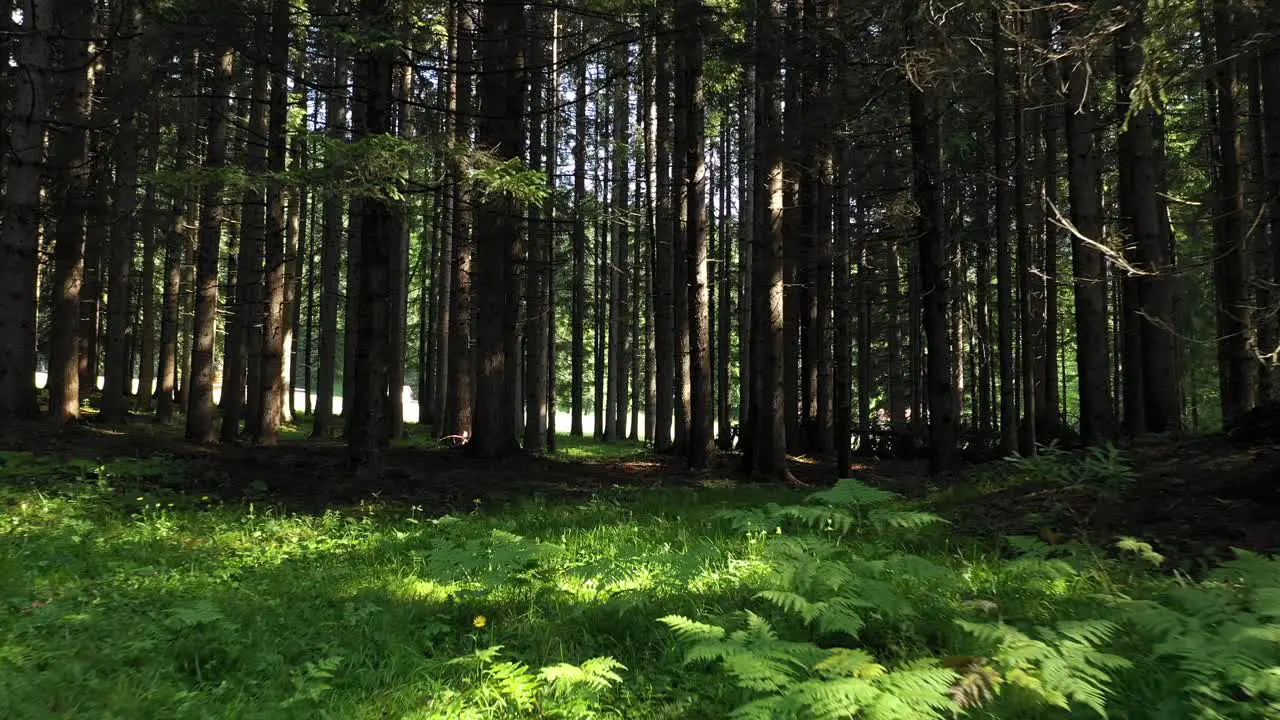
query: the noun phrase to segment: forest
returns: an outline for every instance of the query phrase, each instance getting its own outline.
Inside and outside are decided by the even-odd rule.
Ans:
[[[1280,0],[437,0],[0,0],[0,718],[919,718],[1280,718]]]

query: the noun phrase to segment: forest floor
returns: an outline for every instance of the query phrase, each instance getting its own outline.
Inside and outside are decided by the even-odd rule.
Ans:
[[[957,531],[976,536],[1038,535],[1054,544],[1072,539],[1103,543],[1123,534],[1150,541],[1176,561],[1222,560],[1234,548],[1264,552],[1280,550],[1280,437],[1235,440],[1223,435],[1149,439],[1117,450],[1065,453],[1051,449],[1041,463],[1000,461],[969,466],[943,477],[929,477],[924,461],[856,459],[854,477],[920,501],[957,523]],[[266,501],[291,511],[316,512],[377,500],[440,515],[537,498],[573,500],[615,488],[722,487],[739,485],[738,456],[722,453],[709,471],[691,472],[680,458],[651,453],[635,442],[607,444],[562,435],[556,455],[519,457],[495,463],[473,459],[463,450],[438,447],[430,433],[416,426],[388,452],[383,475],[373,481],[355,478],[347,465],[343,443],[310,441],[301,427],[289,427],[279,446],[201,445],[182,440],[179,429],[140,421],[123,428],[107,428],[88,421],[54,433],[41,423],[17,427],[0,438],[0,450],[21,450],[64,459],[167,458],[189,466],[185,473],[154,478],[158,487],[228,499]],[[829,460],[801,457],[792,459],[794,475],[809,485],[820,488],[834,481]],[[1095,468],[1094,477],[1065,477],[1060,459],[1074,457]]]
[[[1075,718],[1057,706],[1109,707],[1117,717],[1189,717],[1209,708],[1223,717],[1274,717],[1279,707],[1280,648],[1264,628],[1280,620],[1280,559],[1231,558],[1229,548],[1280,553],[1280,442],[1209,437],[1152,440],[1116,451],[1048,452],[1033,460],[998,461],[931,478],[916,461],[867,462],[854,471],[862,483],[832,485],[829,461],[796,458],[795,473],[819,492],[740,481],[731,454],[699,474],[634,443],[607,444],[561,437],[558,455],[486,463],[435,445],[425,434],[395,443],[375,484],[353,478],[340,442],[311,442],[295,427],[277,447],[201,446],[181,441],[178,430],[138,421],[120,429],[85,423],[55,433],[40,424],[17,428],[0,436],[0,718],[628,718],[815,717],[862,702],[885,718],[943,718],[956,708],[983,705],[987,718]],[[1151,543],[1115,543],[1123,535]]]

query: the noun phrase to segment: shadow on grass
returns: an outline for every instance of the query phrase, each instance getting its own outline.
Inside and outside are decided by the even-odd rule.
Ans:
[[[740,698],[735,691],[683,666],[671,636],[655,619],[671,612],[706,617],[751,603],[762,568],[747,540],[711,525],[710,514],[729,497],[714,490],[678,489],[628,504],[601,497],[574,503],[532,502],[505,513],[459,517],[388,516],[374,504],[355,514],[289,515],[243,507],[198,509],[198,498],[180,498],[178,503],[70,486],[35,489],[0,488],[0,716],[7,718],[82,717],[148,718],[437,717],[424,709],[464,689],[474,678],[446,661],[479,648],[504,645],[504,657],[538,666],[612,655],[630,669],[608,703],[624,718],[721,718]]]

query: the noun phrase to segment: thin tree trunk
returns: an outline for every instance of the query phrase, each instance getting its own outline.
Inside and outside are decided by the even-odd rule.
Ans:
[[[1061,71],[1053,60],[1045,63],[1043,80],[1044,96],[1041,127],[1043,138],[1039,191],[1042,198],[1042,211],[1044,218],[1044,232],[1042,250],[1045,297],[1044,336],[1043,357],[1044,402],[1037,406],[1037,436],[1042,439],[1055,439],[1060,433],[1058,348],[1059,342],[1058,280],[1058,234],[1059,220],[1053,214],[1058,204],[1058,147],[1062,108],[1062,98],[1059,90]],[[1037,14],[1040,41],[1046,48],[1052,44],[1052,15],[1046,10]]]
[[[992,14],[994,89],[994,158],[996,194],[995,224],[997,300],[1000,419],[1000,453],[1005,455],[1015,452],[1018,447],[1017,399],[1015,392],[1013,333],[1015,318],[1013,312],[1013,284],[1015,280],[1011,260],[1009,230],[1011,216],[1008,160],[1005,153],[1008,136],[1005,105],[1005,90],[1007,83],[1005,51],[1006,35],[1002,26],[1004,20],[1001,10],[997,9]]]
[[[574,113],[575,123],[573,155],[574,159],[574,202],[572,264],[572,307],[571,318],[572,336],[571,359],[571,436],[583,437],[583,425],[585,369],[586,305],[587,286],[586,279],[586,223],[585,219],[586,185],[587,105],[587,54],[580,52],[575,68],[576,82]]]
[[[674,443],[673,433],[676,365],[676,348],[674,306],[674,285],[676,256],[674,252],[675,214],[674,202],[675,186],[672,169],[674,125],[672,98],[673,76],[671,62],[672,45],[665,35],[666,25],[660,21],[657,33],[655,66],[656,138],[655,159],[657,205],[655,223],[654,331],[656,395],[654,449],[659,452],[671,451]]]
[[[325,195],[323,202],[323,236],[321,240],[319,325],[317,383],[317,403],[314,416],[311,438],[329,440],[333,433],[335,385],[337,379],[338,333],[337,319],[340,294],[340,273],[343,220],[345,202],[342,193],[335,191]],[[342,43],[337,39],[336,28],[329,28],[329,47],[333,57],[329,92],[326,102],[326,124],[331,141],[341,141],[347,132],[348,61]]]
[[[139,284],[140,302],[142,309],[139,349],[138,390],[134,400],[134,408],[145,413],[150,411],[155,377],[155,332],[156,316],[155,297],[156,223],[157,217],[156,190],[153,184],[148,184],[145,190],[139,226],[143,250],[142,280]],[[156,168],[160,126],[158,113],[152,111],[149,118],[148,147],[144,172],[148,176],[154,175]]]

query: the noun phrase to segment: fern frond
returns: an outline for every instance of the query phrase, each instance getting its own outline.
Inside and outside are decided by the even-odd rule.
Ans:
[[[687,642],[696,641],[709,641],[722,640],[726,635],[725,629],[714,625],[698,622],[680,615],[669,615],[658,619],[672,629],[680,639]]]
[[[841,479],[831,488],[811,494],[807,499],[808,502],[824,504],[839,507],[853,508],[883,505],[898,500],[901,496],[891,492],[869,486],[855,479]]]

